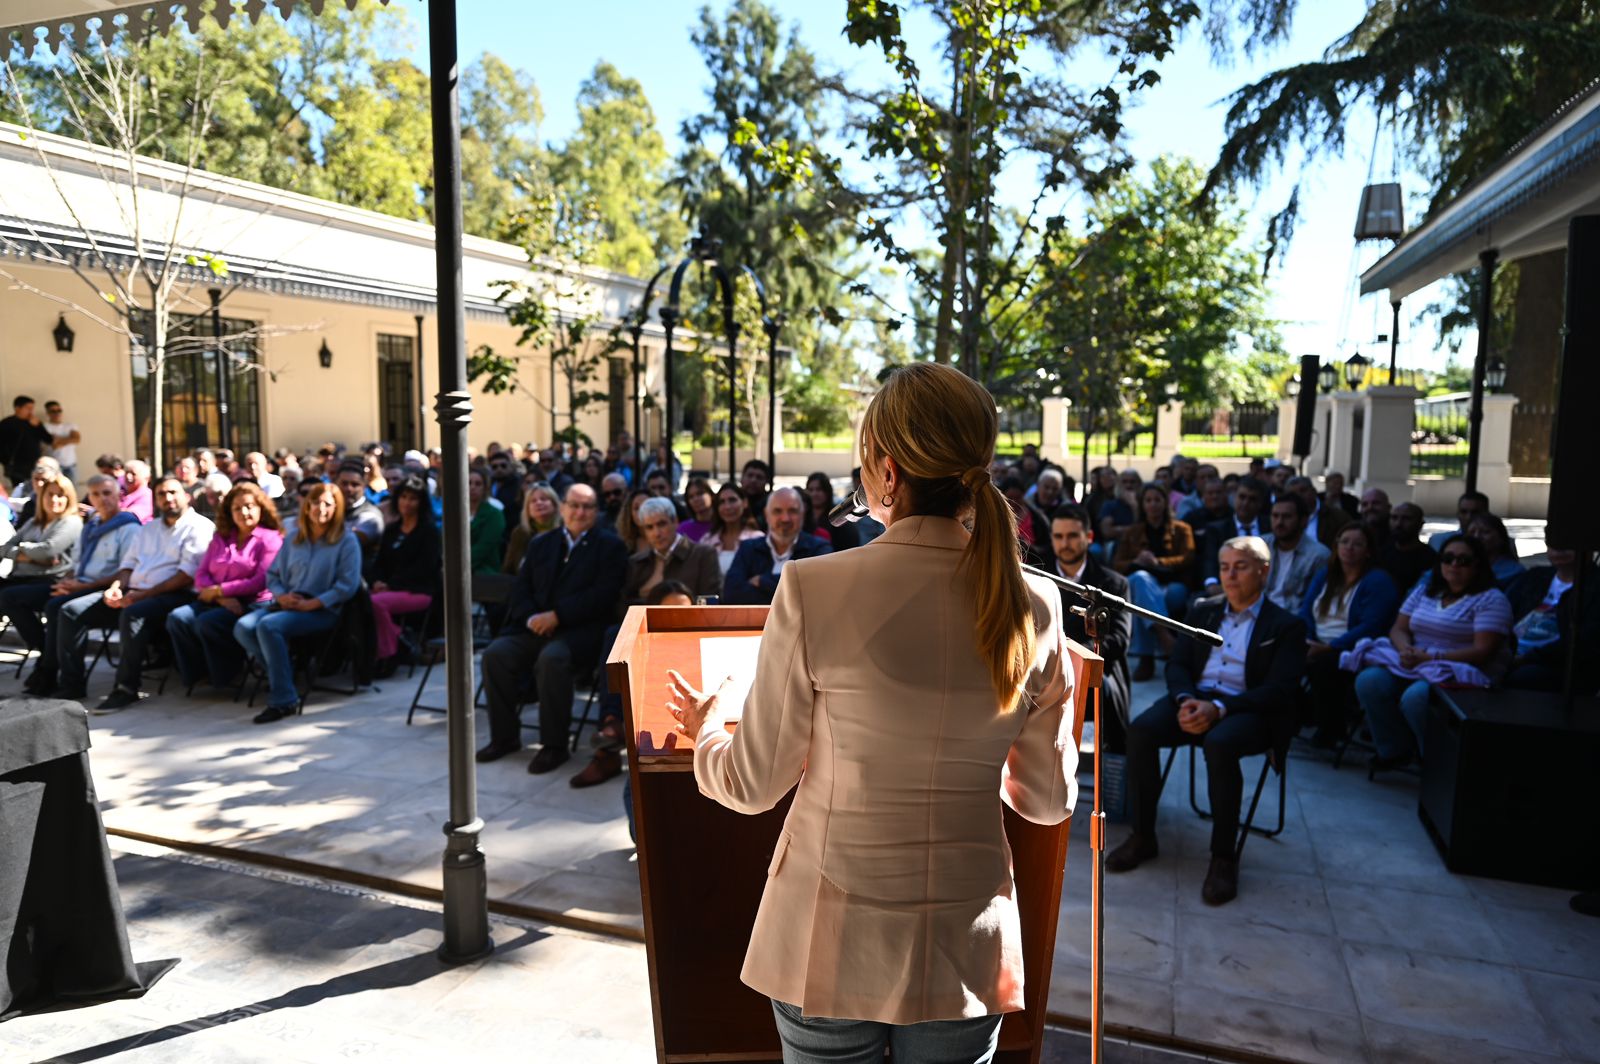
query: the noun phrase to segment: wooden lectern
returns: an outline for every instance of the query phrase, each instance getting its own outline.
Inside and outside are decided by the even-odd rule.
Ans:
[[[770,862],[791,798],[787,795],[774,809],[754,817],[736,813],[701,795],[693,778],[693,744],[676,736],[667,706],[667,669],[674,669],[702,689],[699,640],[711,635],[758,634],[764,626],[767,607],[631,607],[607,663],[608,681],[624,702],[651,994],[658,1062],[781,1060],[781,1050],[768,999],[745,986],[739,977]],[[1013,864],[1024,949],[1026,1009],[1004,1018],[998,1062],[1035,1064],[1040,1058],[1070,820],[1052,828],[1029,823],[1007,807],[1003,810]],[[1075,684],[1074,740],[1081,740],[1087,692],[1100,684],[1102,659],[1076,644],[1070,644]]]

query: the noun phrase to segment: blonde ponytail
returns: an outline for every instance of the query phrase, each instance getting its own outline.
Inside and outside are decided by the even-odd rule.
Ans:
[[[1014,512],[987,473],[999,430],[993,398],[984,388],[948,365],[914,363],[895,370],[869,405],[862,424],[862,453],[872,461],[891,455],[904,473],[919,513],[955,517],[970,508],[973,515],[973,533],[962,562],[975,589],[974,627],[977,653],[988,667],[1000,707],[1009,711],[1019,698],[1034,657],[1036,639],[1029,593],[1020,571]]]

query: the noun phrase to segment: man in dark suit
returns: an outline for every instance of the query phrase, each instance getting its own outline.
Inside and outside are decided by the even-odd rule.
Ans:
[[[1356,496],[1345,490],[1345,478],[1341,472],[1331,471],[1324,475],[1324,492],[1322,497],[1324,505],[1336,507],[1343,510],[1353,519],[1359,518],[1359,501]]]
[[[1232,539],[1243,536],[1264,536],[1270,529],[1266,516],[1269,499],[1269,490],[1264,482],[1250,477],[1239,481],[1234,490],[1232,515],[1222,520],[1206,525],[1203,534],[1197,536],[1197,548],[1200,554],[1199,565],[1203,585],[1202,594],[1211,597],[1219,592],[1218,561],[1222,545]]]
[[[1220,633],[1224,645],[1213,648],[1180,636],[1166,668],[1168,693],[1130,724],[1127,743],[1133,833],[1105,858],[1107,872],[1126,872],[1158,854],[1155,826],[1161,787],[1159,756],[1163,747],[1200,744],[1205,756],[1212,816],[1211,863],[1200,894],[1208,905],[1222,905],[1237,895],[1237,837],[1243,786],[1240,758],[1286,747],[1295,725],[1294,700],[1305,659],[1306,635],[1304,623],[1265,598],[1270,551],[1259,537],[1239,537],[1223,545],[1219,566],[1225,601],[1200,604],[1187,619],[1191,625]]]
[[[1096,720],[1096,746],[1111,753],[1124,753],[1131,685],[1126,653],[1132,636],[1132,615],[1124,610],[1112,610],[1109,622],[1100,630],[1098,651],[1104,661],[1099,714]],[[1064,504],[1055,510],[1051,520],[1051,543],[1055,573],[1125,599],[1129,596],[1128,579],[1088,554],[1094,535],[1087,510],[1075,504]],[[1092,648],[1083,619],[1070,610],[1087,604],[1074,593],[1063,588],[1063,631],[1067,637]]]
[[[800,491],[792,486],[775,490],[767,496],[765,512],[767,535],[742,542],[732,561],[723,586],[722,602],[726,604],[751,605],[771,605],[783,567],[788,561],[832,553],[828,543],[802,531],[806,503]]]
[[[502,634],[482,653],[482,669],[491,733],[490,742],[475,755],[480,762],[493,761],[522,748],[518,711],[525,677],[532,671],[537,683],[542,747],[527,769],[536,774],[550,771],[567,760],[575,675],[597,663],[603,634],[614,614],[627,569],[627,550],[617,536],[596,527],[598,498],[589,485],[573,484],[562,505],[563,526],[535,538],[527,548],[510,593]]]

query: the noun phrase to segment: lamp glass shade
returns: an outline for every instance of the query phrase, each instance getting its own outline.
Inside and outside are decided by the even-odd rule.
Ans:
[[[1301,385],[1300,380],[1298,375],[1294,375],[1286,381],[1284,388],[1285,396],[1291,399],[1297,398],[1300,392]]]
[[[58,315],[58,322],[52,331],[56,351],[69,354],[74,349],[75,333],[65,321],[64,315]]]
[[[1344,363],[1344,377],[1349,388],[1356,389],[1364,378],[1366,369],[1370,364],[1370,360],[1358,353]]]
[[[1485,386],[1492,391],[1498,392],[1504,387],[1507,375],[1507,367],[1503,360],[1497,357],[1491,359],[1485,367]]]
[[[321,366],[326,369],[331,367],[333,354],[324,339],[319,350],[318,355]]]
[[[1337,371],[1331,362],[1323,365],[1318,375],[1321,389],[1325,392],[1331,392],[1337,384]]]

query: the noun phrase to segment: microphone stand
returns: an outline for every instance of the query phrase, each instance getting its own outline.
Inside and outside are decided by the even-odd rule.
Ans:
[[[1102,804],[1101,767],[1103,748],[1100,691],[1095,689],[1096,744],[1093,779],[1094,800],[1090,829],[1090,843],[1093,856],[1091,939],[1091,1064],[1103,1064],[1103,1011],[1104,881],[1105,815]],[[1113,610],[1121,610],[1171,631],[1213,646],[1220,646],[1223,640],[1219,634],[1190,626],[1140,606],[1110,592],[1021,563],[1021,571],[1041,577],[1081,598],[1087,605],[1072,608],[1072,612],[1084,619],[1086,632],[1095,653],[1099,653],[1099,628],[1108,622]],[[854,522],[869,514],[867,502],[861,489],[856,489],[830,511],[827,520],[833,527]]]
[[[1096,734],[1093,776],[1093,807],[1090,825],[1090,843],[1092,855],[1091,933],[1091,1064],[1103,1064],[1104,862],[1106,823],[1102,802],[1101,771],[1104,750],[1100,690],[1098,686],[1094,692]],[[1044,578],[1084,600],[1085,605],[1072,607],[1072,612],[1082,618],[1093,652],[1100,653],[1100,628],[1109,622],[1112,611],[1119,609],[1175,632],[1214,646],[1222,645],[1220,634],[1187,625],[1132,603],[1121,597],[1096,587],[1024,564],[1020,566],[1024,572]]]

